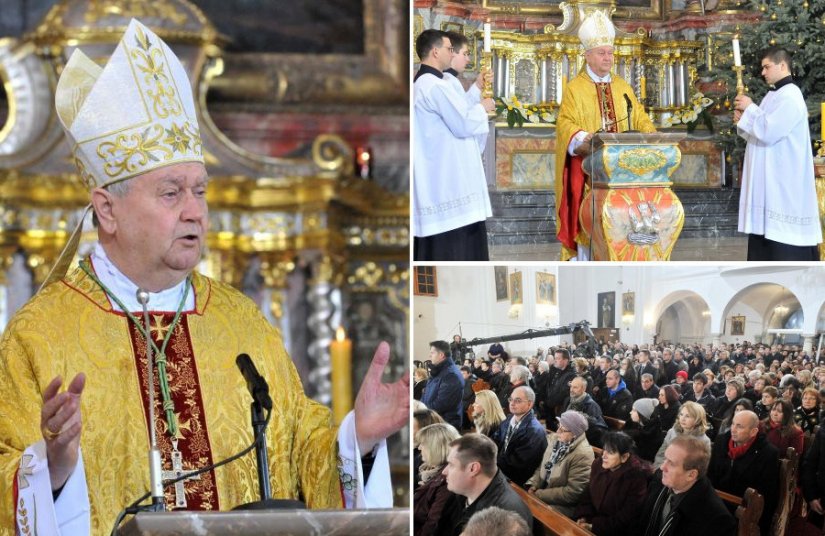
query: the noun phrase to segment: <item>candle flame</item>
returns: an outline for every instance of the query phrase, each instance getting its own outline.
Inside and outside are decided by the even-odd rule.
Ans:
[[[345,340],[346,338],[346,333],[343,327],[339,326],[336,331],[336,340],[340,342]]]

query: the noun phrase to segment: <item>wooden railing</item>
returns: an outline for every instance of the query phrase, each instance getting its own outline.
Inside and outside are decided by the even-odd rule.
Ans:
[[[547,504],[515,484],[511,483],[511,486],[522,499],[529,508],[534,518],[534,534],[541,534],[555,536],[594,536],[591,532],[583,528],[571,519],[557,511]],[[536,529],[536,524],[540,525],[543,530],[538,532]]]

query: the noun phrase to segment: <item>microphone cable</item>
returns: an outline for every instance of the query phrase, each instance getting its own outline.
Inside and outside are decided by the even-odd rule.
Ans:
[[[218,468],[234,461],[248,454],[258,443],[262,437],[262,432],[254,435],[252,444],[236,454],[216,463],[163,482],[163,488],[167,487]],[[137,506],[142,502],[151,496],[151,491],[146,493],[121,511],[117,517],[115,523],[111,532],[111,536],[117,536],[117,529],[122,522],[126,515],[134,515],[144,510],[145,506]],[[263,429],[268,428],[270,421],[272,410],[267,410],[266,421]]]

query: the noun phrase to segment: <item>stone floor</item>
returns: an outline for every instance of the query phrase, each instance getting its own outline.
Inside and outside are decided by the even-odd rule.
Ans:
[[[747,239],[744,235],[736,237],[724,237],[711,239],[705,238],[686,238],[678,240],[671,256],[672,261],[711,261],[715,262],[746,261]],[[550,244],[494,245],[489,245],[490,260],[502,262],[519,261],[558,261],[561,246],[558,242]]]

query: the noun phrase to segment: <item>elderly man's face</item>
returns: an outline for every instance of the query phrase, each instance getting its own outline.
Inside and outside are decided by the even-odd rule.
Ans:
[[[208,211],[206,201],[206,187],[208,176],[204,166],[199,163],[180,163],[154,170],[130,180],[128,192],[121,197],[97,189],[92,195],[100,223],[101,239],[107,252],[115,263],[133,282],[154,292],[166,289],[180,282],[200,261],[208,224]]]
[[[521,388],[515,388],[509,398],[509,408],[511,413],[517,417],[524,415],[532,409],[534,403],[527,399],[526,391]]]
[[[642,386],[644,390],[646,390],[650,389],[653,384],[654,383],[652,379],[648,378],[642,378],[641,383]]]
[[[754,422],[753,413],[749,411],[743,411],[734,414],[731,427],[731,437],[735,443],[740,444],[746,443],[758,433],[758,421]]]
[[[585,59],[588,65],[598,76],[603,77],[609,73],[613,65],[613,46],[602,46],[600,47],[596,47],[585,52]]]
[[[578,397],[585,393],[586,387],[586,382],[580,378],[574,378],[570,384],[570,397]]]

